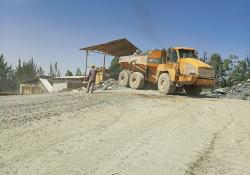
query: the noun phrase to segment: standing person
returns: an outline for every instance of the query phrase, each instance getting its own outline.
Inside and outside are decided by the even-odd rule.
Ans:
[[[86,93],[90,92],[88,91],[90,90],[92,94],[93,92],[93,90],[95,83],[96,74],[97,70],[95,69],[95,65],[93,65],[92,64],[91,69],[88,74],[87,79],[88,77],[88,84]]]

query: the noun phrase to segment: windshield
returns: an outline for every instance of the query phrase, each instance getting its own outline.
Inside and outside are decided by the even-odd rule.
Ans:
[[[195,50],[191,50],[179,49],[178,52],[179,50],[179,54],[180,58],[197,58],[197,56]]]

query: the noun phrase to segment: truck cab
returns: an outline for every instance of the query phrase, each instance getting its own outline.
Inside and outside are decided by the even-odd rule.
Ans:
[[[157,77],[158,77],[157,81],[159,82],[160,75],[163,73],[167,73],[169,77],[171,82],[176,86],[180,86],[184,87],[185,91],[190,94],[197,94],[201,92],[203,86],[204,87],[213,87],[215,82],[214,72],[212,67],[204,62],[198,59],[198,55],[196,50],[192,48],[180,47],[177,47],[173,48],[168,48],[165,55],[164,53],[162,59],[162,64],[159,64],[157,70]]]

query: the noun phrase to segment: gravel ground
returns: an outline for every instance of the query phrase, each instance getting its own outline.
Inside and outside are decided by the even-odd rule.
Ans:
[[[196,98],[181,96],[160,96],[157,91],[146,90],[142,91],[136,91],[128,89],[117,90],[117,91],[100,92],[92,95],[81,92],[69,92],[37,95],[0,97],[0,174],[105,174],[109,175],[122,174],[148,175],[155,174],[184,174],[188,175],[201,174],[219,174],[246,175],[250,174],[250,105],[249,101],[225,99],[206,98],[202,97]]]

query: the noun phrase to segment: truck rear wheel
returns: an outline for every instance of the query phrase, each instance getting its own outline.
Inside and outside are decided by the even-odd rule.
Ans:
[[[161,93],[166,95],[170,95],[175,93],[175,91],[176,87],[174,82],[172,81],[171,80],[168,73],[163,73],[159,76],[158,81],[158,89],[160,92]]]
[[[129,71],[125,70],[121,71],[123,72],[120,72],[119,77],[119,84],[124,87],[128,87],[129,83],[129,73],[130,75]]]
[[[129,84],[132,89],[142,89],[144,85],[144,75],[142,73],[138,72],[133,72],[130,76],[129,80]]]
[[[202,91],[202,87],[200,86],[185,86],[184,88],[187,95],[199,95]]]

